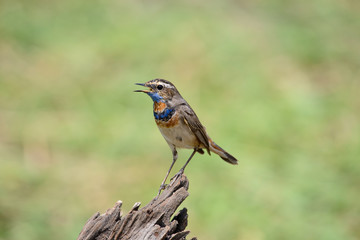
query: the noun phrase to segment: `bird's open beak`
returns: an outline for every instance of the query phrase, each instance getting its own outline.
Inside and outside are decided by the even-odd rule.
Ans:
[[[142,92],[147,93],[151,91],[149,90],[136,90],[133,92]],[[142,86],[146,87],[147,86],[143,83],[136,83],[134,84]]]

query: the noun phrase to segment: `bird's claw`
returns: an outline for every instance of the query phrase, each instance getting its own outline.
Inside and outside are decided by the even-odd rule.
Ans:
[[[160,187],[159,191],[160,190],[165,190],[165,188],[169,185],[167,184],[161,184]]]
[[[183,169],[179,169],[181,170],[173,176],[170,180],[170,182],[171,182],[176,179],[182,175],[183,175],[184,171]]]
[[[169,185],[167,184],[161,184],[159,189],[157,197],[158,196],[159,196],[162,190],[166,190],[164,189]]]

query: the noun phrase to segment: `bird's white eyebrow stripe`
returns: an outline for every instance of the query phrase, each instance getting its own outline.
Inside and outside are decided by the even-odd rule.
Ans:
[[[156,83],[156,85],[160,85],[160,84],[164,86],[166,88],[174,88],[174,86],[170,84],[162,82],[161,83],[160,81]]]
[[[166,88],[174,88],[173,85],[167,84],[168,83],[163,83]]]

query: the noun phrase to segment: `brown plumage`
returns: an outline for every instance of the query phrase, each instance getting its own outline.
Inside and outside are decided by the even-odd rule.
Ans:
[[[180,173],[184,171],[184,169],[196,152],[203,154],[204,153],[203,149],[206,149],[208,153],[212,152],[218,155],[227,162],[234,165],[238,164],[238,160],[230,154],[217,145],[208,135],[205,128],[199,120],[196,114],[187,102],[182,97],[174,85],[169,81],[162,79],[155,79],[139,85],[150,88],[147,90],[138,90],[135,92],[143,92],[149,95],[154,102],[153,110],[156,123],[160,131],[170,147],[173,154],[173,161],[169,170],[160,188],[159,193],[163,187],[169,173],[178,156],[176,149],[179,148],[186,148],[194,150],[190,157],[187,161],[185,165],[181,168]]]

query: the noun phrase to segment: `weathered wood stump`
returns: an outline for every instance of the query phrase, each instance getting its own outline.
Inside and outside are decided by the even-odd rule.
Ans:
[[[113,208],[109,209],[103,214],[97,213],[88,220],[78,237],[78,240],[116,240],[120,239],[125,240],[129,239],[136,240],[159,240],[185,240],[190,231],[185,231],[188,216],[186,207],[181,210],[170,220],[171,217],[179,206],[186,198],[190,194],[187,192],[189,184],[188,180],[185,175],[179,175],[171,181],[171,182],[158,198],[155,198],[144,207],[139,209],[141,203],[136,203],[126,216],[121,216],[121,210],[122,202],[118,201]],[[190,240],[196,240],[195,237]]]

